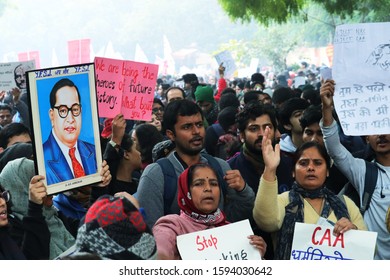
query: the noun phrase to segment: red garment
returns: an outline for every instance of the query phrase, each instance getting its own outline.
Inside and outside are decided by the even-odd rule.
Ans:
[[[206,214],[197,209],[193,203],[190,193],[190,187],[188,183],[188,177],[189,167],[178,177],[178,204],[180,208],[185,214],[198,223],[205,224],[211,224],[216,227],[221,226],[228,224],[225,214],[218,208],[212,213]]]
[[[221,78],[218,81],[218,91],[216,95],[214,97],[215,101],[218,103],[220,99],[222,91],[227,88],[227,83],[225,79]]]
[[[101,131],[101,136],[106,139],[107,139],[111,136],[112,132],[112,123],[113,119],[111,118],[107,118],[109,119],[105,119],[104,123],[104,127],[102,133]]]

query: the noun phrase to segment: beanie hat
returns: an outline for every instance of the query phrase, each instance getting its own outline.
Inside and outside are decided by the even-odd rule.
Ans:
[[[91,205],[86,214],[78,231],[76,242],[77,251],[84,252],[94,253],[106,259],[133,259],[138,260],[155,259],[157,254],[155,239],[151,231],[145,222],[141,213],[127,198],[121,197],[115,197],[108,195],[103,195]]]
[[[159,142],[153,147],[152,152],[152,156],[153,162],[156,162],[158,159],[166,157],[169,153],[175,149],[175,142],[174,142],[170,140],[167,140]]]
[[[211,86],[198,86],[196,89],[195,94],[195,98],[196,102],[200,102],[205,101],[212,103],[215,103],[214,96],[214,92]]]

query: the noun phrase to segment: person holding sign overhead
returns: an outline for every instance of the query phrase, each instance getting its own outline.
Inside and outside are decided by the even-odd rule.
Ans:
[[[79,140],[82,123],[82,109],[80,93],[76,85],[69,79],[65,78],[58,81],[51,90],[50,97],[50,106],[49,115],[52,126],[52,130],[48,138],[43,145],[47,184],[49,185],[95,173],[97,172],[97,167],[95,151],[95,145]]]
[[[222,210],[218,207],[222,192],[216,172],[212,167],[205,163],[197,163],[189,167],[179,176],[178,183],[178,194],[177,201],[181,210],[179,215],[173,214],[164,216],[157,220],[153,228],[153,232],[157,246],[158,259],[178,260],[182,259],[177,247],[177,236],[188,233],[195,232],[225,225],[229,223],[226,219],[225,215]],[[251,244],[258,249],[262,258],[266,250],[266,244],[262,237],[254,235],[248,237]]]
[[[274,148],[270,137],[270,128],[267,127],[262,140],[262,150],[265,167],[261,178],[253,212],[254,220],[261,229],[268,232],[276,233],[274,241],[276,250],[275,255],[276,259],[283,260],[290,259],[295,226],[295,222],[317,224],[321,217],[327,220],[329,224],[334,225],[333,234],[338,236],[351,229],[367,230],[367,229],[359,210],[352,200],[345,196],[340,198],[328,189],[324,183],[329,174],[330,158],[326,151],[325,147],[315,142],[307,142],[301,145],[294,154],[293,163],[293,175],[295,179],[291,190],[278,195],[278,179],[276,175],[276,170],[280,162],[280,147],[277,143]]]
[[[374,159],[372,162],[378,169],[376,183],[369,206],[364,213],[364,219],[370,231],[374,231],[378,233],[376,254],[374,259],[390,260],[390,234],[386,226],[386,212],[390,205],[390,134],[382,134],[378,135],[370,135],[366,136],[366,141],[370,146],[374,154]],[[324,137],[325,146],[334,163],[353,185],[358,192],[360,197],[360,203],[362,204],[365,193],[365,175],[367,171],[366,165],[363,159],[356,158],[340,143],[337,123],[332,114],[334,106],[333,97],[335,93],[335,80],[326,80],[321,87],[320,92],[322,103],[322,120],[320,124]]]

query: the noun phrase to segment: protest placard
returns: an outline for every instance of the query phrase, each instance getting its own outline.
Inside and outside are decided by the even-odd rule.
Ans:
[[[26,89],[26,72],[30,70],[35,69],[35,61],[25,61],[23,62],[18,62],[0,63],[0,91],[9,91],[13,88],[17,87],[20,89]]]
[[[113,59],[100,57],[94,59],[96,72],[96,84],[99,113],[100,117],[112,118],[121,112],[125,119],[142,120],[150,121],[156,83],[158,72],[158,65],[133,61]]]
[[[334,99],[336,112],[337,112],[343,131],[347,135],[363,135],[386,134],[390,134],[390,117],[388,104],[390,100],[390,83],[389,79],[390,73],[390,34],[388,31],[390,27],[390,23],[372,23],[338,25],[335,32],[334,43],[333,76],[336,83]]]
[[[182,235],[177,237],[177,246],[180,254],[183,260],[260,260],[261,258],[260,252],[250,244],[247,236],[254,235],[248,220],[237,222],[223,226]]]
[[[215,56],[216,59],[219,66],[222,62],[225,68],[224,77],[228,79],[230,79],[234,77],[234,72],[236,71],[237,67],[233,58],[230,52],[231,51],[226,50],[222,52],[221,52],[216,55]]]
[[[356,230],[350,230],[336,237],[333,233],[333,226],[315,224],[295,223],[294,235],[291,254],[291,260],[373,260],[374,256],[377,234],[376,232]]]
[[[304,86],[306,83],[306,77],[304,76],[298,76],[294,78],[294,82],[293,84],[294,88],[299,88],[300,86]]]

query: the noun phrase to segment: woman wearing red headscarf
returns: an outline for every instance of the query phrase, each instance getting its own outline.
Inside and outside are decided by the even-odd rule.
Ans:
[[[202,163],[198,163],[187,168],[180,176],[178,182],[178,203],[181,210],[180,215],[174,214],[161,217],[156,223],[153,228],[153,232],[156,241],[158,254],[158,259],[179,260],[181,259],[177,246],[176,237],[180,235],[204,230],[228,224],[224,213],[218,208],[221,192],[221,190],[216,172],[209,165]],[[264,256],[266,245],[265,241],[259,236],[249,235],[250,243],[260,251],[261,256]]]

